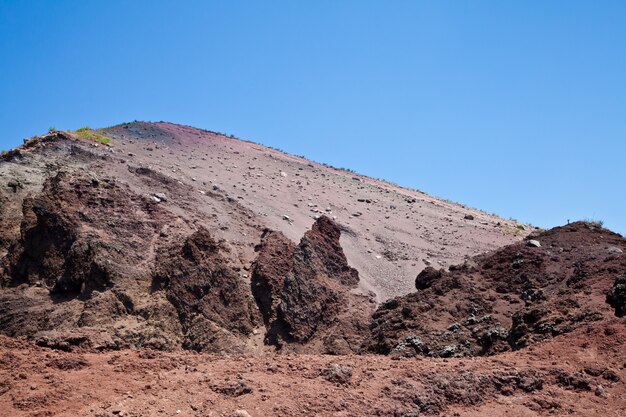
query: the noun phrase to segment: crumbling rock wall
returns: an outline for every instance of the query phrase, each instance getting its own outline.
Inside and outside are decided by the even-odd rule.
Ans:
[[[592,223],[578,222],[565,226],[552,229],[524,241],[472,259],[461,265],[450,267],[449,271],[427,268],[416,277],[417,292],[387,301],[374,313],[368,350],[384,354],[441,356],[464,356],[487,355],[509,350],[516,350],[573,330],[584,324],[612,316],[608,301],[620,315],[623,298],[619,279],[626,271],[626,239]],[[540,241],[539,246],[529,240]]]
[[[2,261],[1,275],[4,288],[0,293],[0,308],[3,317],[0,328],[3,333],[11,335],[25,335],[35,339],[44,338],[50,346],[65,346],[64,338],[87,340],[90,346],[123,346],[131,344],[150,345],[172,348],[176,346],[176,313],[164,308],[159,296],[147,299],[150,275],[148,267],[152,257],[152,245],[164,224],[173,222],[173,216],[149,199],[131,192],[108,178],[99,179],[93,172],[59,172],[52,175],[45,183],[41,192],[24,199],[22,207],[23,213],[19,237],[12,243],[7,255]]]

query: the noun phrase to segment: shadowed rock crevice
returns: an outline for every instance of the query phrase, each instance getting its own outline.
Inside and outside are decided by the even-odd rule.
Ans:
[[[614,284],[609,290],[607,294],[606,300],[609,305],[615,309],[615,315],[618,317],[622,317],[626,316],[626,276],[616,278]]]
[[[87,217],[86,213],[67,209],[69,205],[93,192],[90,188],[96,186],[83,183],[73,183],[67,173],[59,172],[47,182],[41,195],[24,201],[20,240],[12,246],[7,262],[9,285],[18,285],[22,283],[43,285],[51,289],[51,293],[64,296],[88,295],[94,290],[103,290],[112,285],[107,267],[99,255],[103,243],[93,235],[82,234],[80,223]]]

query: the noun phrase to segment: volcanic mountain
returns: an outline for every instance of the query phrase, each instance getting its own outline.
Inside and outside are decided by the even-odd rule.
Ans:
[[[477,415],[601,414],[626,410],[624,327],[626,308],[626,239],[591,222],[578,222],[545,231],[387,183],[214,132],[166,123],[132,122],[101,130],[54,131],[0,156],[0,348],[0,409],[15,415],[153,415],[165,413],[192,415],[377,415],[404,416],[424,414]],[[88,394],[80,388],[87,381],[99,387]]]

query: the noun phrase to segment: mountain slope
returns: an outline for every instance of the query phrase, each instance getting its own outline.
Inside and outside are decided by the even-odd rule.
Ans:
[[[409,292],[414,277],[426,263],[443,266],[497,246],[519,240],[512,223],[415,192],[314,163],[247,142],[196,129],[164,123],[130,123],[96,132],[56,132],[31,141],[4,156],[0,171],[6,185],[0,191],[2,233],[0,275],[6,289],[1,294],[2,332],[13,336],[24,335],[49,345],[79,343],[106,348],[141,345],[165,349],[184,347],[214,351],[253,351],[265,348],[263,342],[284,347],[279,338],[306,344],[306,352],[358,352],[376,302]],[[258,274],[264,250],[257,254],[267,229],[281,238],[285,248],[300,241],[291,254],[268,257],[282,260],[292,267],[282,272],[293,282],[283,290],[282,274],[271,298],[281,302],[268,310],[257,306],[266,295],[252,292],[250,281],[253,270]],[[272,334],[273,329],[292,326],[285,332]]]
[[[47,175],[62,166],[66,169],[80,168],[108,178],[115,178],[141,196],[161,191],[170,191],[167,208],[189,221],[205,222],[217,215],[226,220],[229,209],[215,206],[208,192],[218,192],[250,211],[250,222],[279,231],[295,242],[309,229],[315,217],[325,213],[337,220],[343,227],[342,244],[349,263],[361,273],[361,287],[376,293],[379,302],[411,291],[414,276],[428,264],[444,267],[461,262],[467,256],[485,252],[519,240],[527,233],[516,228],[516,223],[417,192],[348,172],[331,168],[252,143],[193,128],[165,123],[134,122],[103,130],[104,135],[112,139],[109,146],[68,134],[76,154],[83,150],[106,159],[90,162],[78,155],[50,152],[40,156],[35,151],[21,164],[4,164],[0,172],[6,179],[28,184],[28,189],[20,189],[21,193],[40,190]],[[246,239],[238,228],[238,221],[227,224],[235,230],[221,230],[219,235],[230,241],[258,242],[258,235]],[[164,186],[158,183],[163,179],[171,185]]]
[[[350,265],[360,271],[361,286],[376,293],[379,301],[409,292],[415,275],[429,263],[443,267],[460,262],[467,256],[488,251],[516,241],[526,233],[516,228],[515,223],[387,183],[321,165],[259,145],[192,128],[164,123],[131,123],[104,130],[105,134],[113,139],[114,155],[121,153],[130,165],[147,166],[193,188],[196,193],[217,188],[251,211],[264,226],[282,232],[295,243],[310,226],[314,217],[324,213],[335,218],[343,226],[342,244]],[[464,219],[469,214],[476,220]]]
[[[53,132],[0,155],[0,353],[0,415],[78,415],[97,416],[174,414],[247,416],[292,415],[350,416],[483,415],[624,415],[626,354],[623,344],[626,303],[626,239],[593,223],[578,222],[546,231],[522,231],[514,223],[375,180],[320,165],[261,146],[196,129],[164,123],[130,123],[99,131]]]

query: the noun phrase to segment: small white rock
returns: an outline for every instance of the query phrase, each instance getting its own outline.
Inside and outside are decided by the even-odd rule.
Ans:
[[[536,247],[541,247],[541,245],[539,241],[537,240],[529,240],[527,244],[527,246]]]

